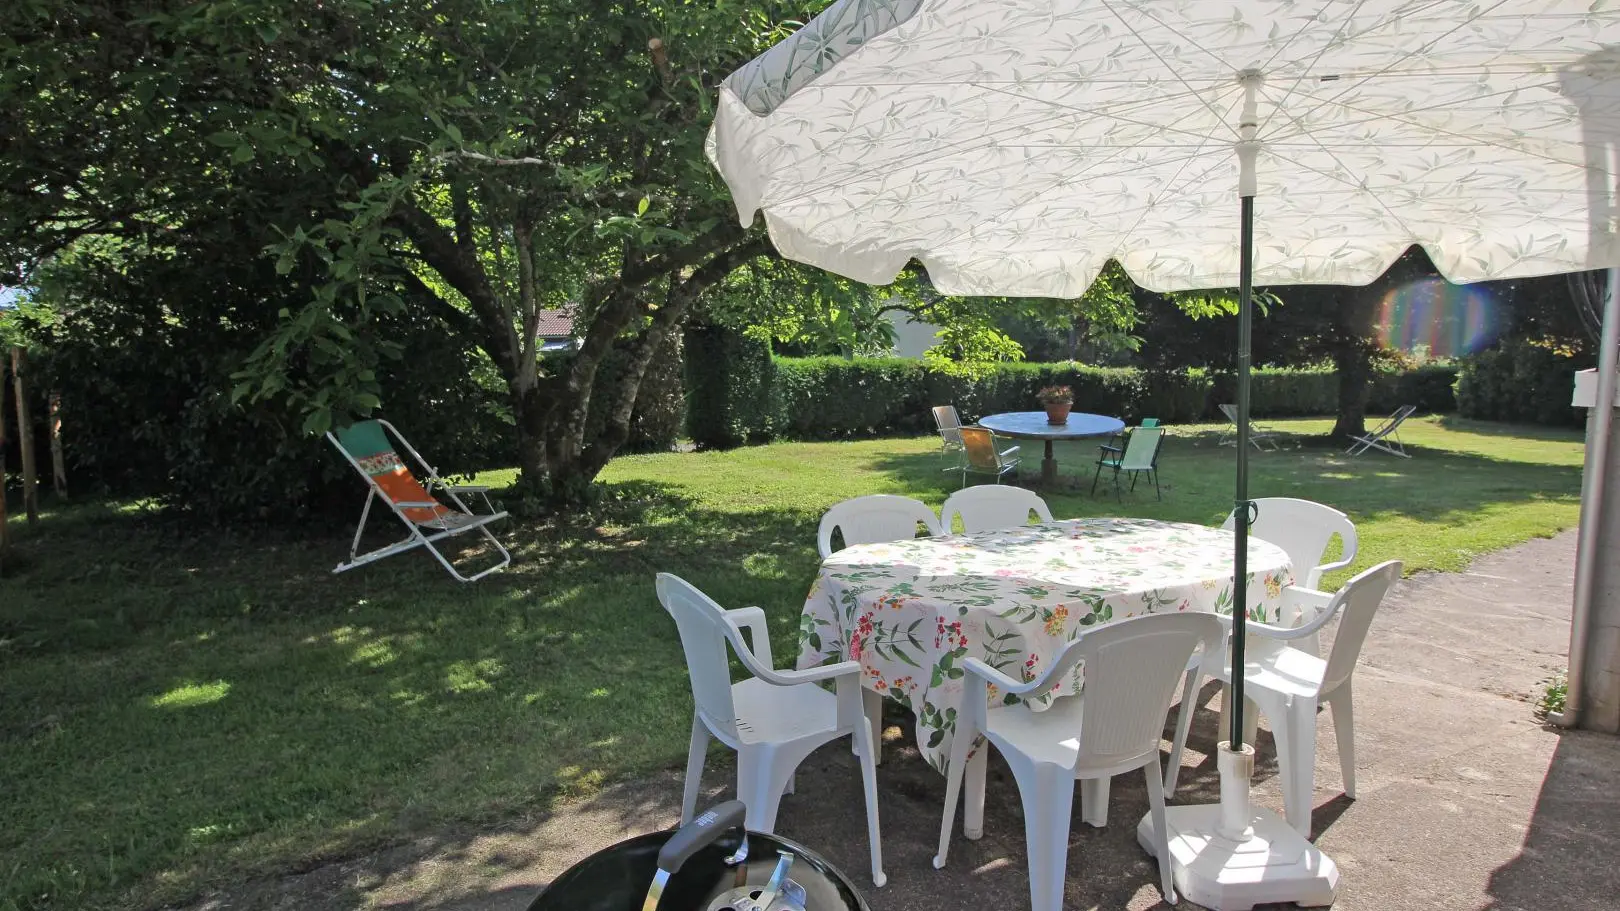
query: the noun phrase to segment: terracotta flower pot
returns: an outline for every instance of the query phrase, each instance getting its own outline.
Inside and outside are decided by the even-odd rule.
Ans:
[[[1044,405],[1048,423],[1052,425],[1061,425],[1066,424],[1068,416],[1072,408],[1072,403],[1059,403],[1053,402]]]

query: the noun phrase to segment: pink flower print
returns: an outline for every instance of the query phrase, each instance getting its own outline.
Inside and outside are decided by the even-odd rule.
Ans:
[[[1190,600],[1185,599],[1180,602],[1177,608],[1178,611],[1184,611],[1188,609],[1190,605]]]
[[[1024,663],[1022,674],[1025,682],[1032,681],[1037,677],[1036,668],[1039,662],[1039,657],[1035,653],[1031,653]]]

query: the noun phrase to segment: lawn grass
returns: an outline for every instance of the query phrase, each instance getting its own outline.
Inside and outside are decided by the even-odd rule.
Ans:
[[[691,709],[679,646],[651,591],[654,571],[677,571],[728,605],[762,604],[770,615],[780,655],[791,655],[798,610],[815,570],[814,530],[821,511],[842,498],[881,491],[916,496],[937,507],[958,481],[941,471],[936,439],[916,438],[833,443],[786,443],[719,453],[670,453],[618,458],[605,473],[607,497],[585,517],[507,526],[514,567],[471,587],[456,583],[421,553],[332,577],[350,529],[324,526],[275,535],[195,532],[127,502],[51,508],[36,528],[17,527],[18,547],[0,587],[0,748],[8,783],[0,795],[0,909],[140,908],[183,899],[215,884],[308,865],[456,823],[508,817],[683,758]],[[1253,458],[1253,494],[1312,497],[1348,511],[1361,531],[1360,567],[1398,556],[1410,570],[1462,568],[1472,556],[1569,527],[1577,520],[1581,447],[1577,434],[1426,419],[1402,428],[1417,457],[1359,456],[1311,446]],[[1233,453],[1206,428],[1175,428],[1161,461],[1166,495],[1087,496],[1094,445],[1066,444],[1058,455],[1068,470],[1088,472],[1081,488],[1047,496],[1056,516],[1125,514],[1215,524],[1231,506]],[[1327,431],[1328,421],[1275,421],[1276,428],[1305,435]],[[1035,468],[1041,444],[1025,443],[1024,454]]]

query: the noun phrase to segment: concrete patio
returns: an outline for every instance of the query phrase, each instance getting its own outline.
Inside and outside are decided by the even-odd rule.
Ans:
[[[1465,573],[1419,575],[1403,582],[1378,615],[1356,676],[1360,798],[1344,799],[1329,717],[1321,715],[1316,784],[1315,835],[1343,872],[1338,909],[1591,909],[1620,907],[1620,739],[1585,733],[1559,733],[1536,722],[1532,703],[1551,673],[1565,664],[1575,537],[1572,532],[1482,558]],[[547,881],[584,856],[624,837],[673,824],[678,813],[679,776],[671,773],[610,789],[590,800],[491,830],[441,834],[400,848],[215,895],[194,909],[456,909],[460,911],[521,911]],[[784,799],[779,829],[826,855],[864,889],[874,911],[1027,907],[1023,833],[1016,792],[1003,766],[992,760],[984,839],[955,841],[947,870],[932,869],[944,781],[923,763],[896,718],[891,718],[879,782],[888,886],[869,888],[857,768],[845,749],[824,748],[800,770],[797,794]],[[1067,909],[1160,908],[1154,862],[1136,846],[1132,829],[1147,807],[1140,775],[1116,779],[1107,829],[1075,825],[1069,851]],[[1209,686],[1190,739],[1178,802],[1213,802],[1218,781],[1211,758],[1219,705],[1218,688]],[[1273,743],[1262,728],[1255,799],[1280,811]],[[718,799],[732,772],[716,757],[706,779]]]

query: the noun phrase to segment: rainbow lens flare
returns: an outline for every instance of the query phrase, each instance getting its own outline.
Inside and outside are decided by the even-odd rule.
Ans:
[[[1490,346],[1501,332],[1502,312],[1498,302],[1488,289],[1479,286],[1455,285],[1437,277],[1410,282],[1391,291],[1382,299],[1377,329],[1380,340],[1387,347],[1411,351],[1425,346],[1433,357],[1454,357],[1476,352]]]

